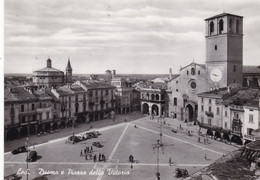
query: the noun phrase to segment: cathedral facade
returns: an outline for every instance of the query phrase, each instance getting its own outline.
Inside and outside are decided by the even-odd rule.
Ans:
[[[227,13],[223,13],[218,15],[205,19],[206,31],[205,29],[206,47],[206,60],[205,64],[198,64],[193,62],[185,67],[180,69],[180,74],[172,79],[168,81],[168,87],[172,92],[172,94],[169,105],[169,115],[174,118],[187,121],[197,121],[198,105],[198,98],[197,94],[203,92],[221,88],[235,83],[242,86],[243,80],[243,18],[244,17]]]

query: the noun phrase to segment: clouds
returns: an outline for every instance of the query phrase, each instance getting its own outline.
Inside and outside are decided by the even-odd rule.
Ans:
[[[249,1],[251,9],[242,1],[235,1],[229,0],[220,2],[210,2],[203,0],[194,1],[188,0],[176,0],[172,1],[168,0],[127,0],[123,1],[113,0],[96,0],[95,2],[88,0],[74,0],[62,1],[58,0],[54,1],[48,0],[43,1],[19,0],[5,0],[5,7],[5,72],[23,72],[31,73],[33,69],[45,67],[45,61],[49,56],[55,61],[56,67],[64,70],[68,56],[70,56],[73,69],[79,73],[102,73],[110,67],[122,73],[167,73],[169,67],[178,66],[184,66],[190,63],[193,58],[199,63],[205,63],[205,43],[204,32],[205,28],[204,19],[213,15],[220,13],[219,9],[225,4],[227,9],[232,13],[248,17],[248,21],[244,21],[246,26],[244,34],[248,33],[248,37],[245,36],[244,41],[246,44],[245,59],[256,59],[250,55],[258,56],[257,52],[250,52],[252,46],[255,50],[255,43],[253,39],[260,37],[252,37],[258,30],[258,24],[260,13],[253,11],[260,6],[260,1]],[[22,61],[32,65],[21,68],[14,69],[14,65],[20,65]],[[34,61],[35,56],[41,57],[43,61]],[[174,73],[178,73],[179,67],[173,68]],[[254,61],[248,60],[245,62],[254,63]],[[138,68],[135,64],[139,64]],[[89,67],[85,69],[82,67]]]

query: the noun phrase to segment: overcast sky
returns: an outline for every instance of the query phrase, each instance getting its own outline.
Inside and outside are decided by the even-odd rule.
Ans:
[[[45,67],[49,56],[52,60],[53,67],[61,70],[65,70],[68,58],[70,57],[73,73],[103,73],[108,69],[116,69],[118,73],[168,73],[171,66],[173,73],[178,73],[181,66],[185,66],[194,61],[198,63],[205,63],[205,23],[204,19],[224,12],[244,16],[244,65],[260,65],[260,0],[220,0],[216,1],[202,0],[5,0],[4,11],[4,44],[5,48],[4,53],[5,57],[4,66],[5,73],[31,73],[35,70]]]

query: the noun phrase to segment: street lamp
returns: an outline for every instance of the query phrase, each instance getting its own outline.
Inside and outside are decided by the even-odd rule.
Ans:
[[[26,161],[27,167],[26,173],[27,179],[28,180],[29,173],[28,164],[28,160],[29,146],[29,139],[30,138],[26,137],[25,146],[26,144],[27,153],[27,157]]]
[[[159,139],[158,139],[156,144],[153,145],[153,149],[155,149],[156,147],[157,151],[157,170],[156,174],[157,180],[160,180],[159,163],[159,151],[160,147],[164,155],[164,150],[163,152],[164,148],[162,144]]]

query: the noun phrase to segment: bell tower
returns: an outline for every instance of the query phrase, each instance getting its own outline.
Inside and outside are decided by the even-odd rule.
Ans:
[[[218,15],[205,19],[206,25],[206,69],[207,73],[208,85],[207,89],[225,87],[233,83],[237,83],[242,85],[242,81],[243,79],[242,75],[243,71],[243,18],[244,17],[227,13],[223,13]]]
[[[70,59],[68,59],[68,61],[66,69],[66,83],[72,83],[72,70],[70,62]]]

